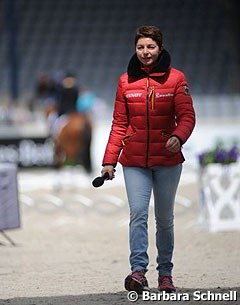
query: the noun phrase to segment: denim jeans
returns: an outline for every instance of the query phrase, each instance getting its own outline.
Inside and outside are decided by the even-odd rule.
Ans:
[[[174,243],[174,202],[177,188],[181,174],[182,168],[182,163],[175,166],[159,166],[150,168],[132,167],[123,167],[124,178],[125,182],[129,205],[130,213],[129,234],[130,252],[130,263],[132,271],[141,270],[147,270],[149,259],[147,252],[148,248],[148,215],[150,198],[153,189],[154,201],[154,207],[156,226],[157,267],[157,269],[160,275],[166,275],[171,276],[173,267],[172,258]]]

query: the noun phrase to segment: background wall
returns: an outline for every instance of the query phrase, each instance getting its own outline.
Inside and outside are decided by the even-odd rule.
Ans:
[[[161,28],[164,34],[164,46],[171,53],[173,66],[184,71],[189,82],[199,116],[203,117],[220,116],[233,116],[240,115],[239,104],[240,85],[239,80],[240,63],[238,54],[240,42],[239,27],[239,21],[237,17],[238,1],[232,0],[170,0],[131,1],[89,0],[30,0],[1,0],[0,5],[0,69],[1,73],[0,90],[0,100],[9,96],[11,88],[10,79],[11,66],[9,61],[14,47],[17,60],[16,65],[18,69],[16,77],[19,82],[19,98],[24,101],[33,90],[37,75],[44,72],[57,77],[67,70],[76,73],[79,83],[85,85],[112,106],[118,76],[125,71],[130,57],[134,51],[133,41],[135,30],[139,25],[152,24]],[[11,40],[10,33],[14,33],[15,42]],[[15,30],[10,23],[11,19],[15,25]]]

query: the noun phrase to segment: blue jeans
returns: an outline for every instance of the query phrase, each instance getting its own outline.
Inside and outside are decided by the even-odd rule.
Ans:
[[[164,275],[171,276],[173,267],[172,258],[174,243],[174,202],[178,184],[180,179],[182,168],[182,163],[175,166],[159,166],[150,168],[132,167],[123,167],[124,178],[125,182],[129,205],[130,213],[129,234],[130,250],[130,263],[132,271],[141,270],[147,270],[149,260],[147,252],[148,248],[148,213],[151,194],[153,189],[154,199],[154,206],[156,225],[156,244],[158,253],[157,258],[157,269],[160,275]]]

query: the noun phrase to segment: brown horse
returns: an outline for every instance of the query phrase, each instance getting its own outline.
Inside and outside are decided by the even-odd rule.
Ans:
[[[67,115],[66,123],[61,127],[57,136],[55,140],[54,159],[54,163],[55,167],[59,167],[65,165],[72,165],[81,164],[89,174],[92,170],[91,157],[90,152],[92,129],[91,120],[87,114],[79,113],[71,113]]]

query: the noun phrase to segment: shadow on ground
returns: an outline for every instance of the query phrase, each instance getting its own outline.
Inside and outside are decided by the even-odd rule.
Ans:
[[[130,303],[139,304],[144,304],[153,305],[159,303],[164,304],[162,303],[177,305],[184,305],[193,304],[200,305],[219,304],[223,305],[227,304],[232,305],[238,305],[240,296],[240,287],[233,288],[223,288],[209,289],[209,291],[217,297],[217,293],[219,297],[219,295],[228,294],[232,291],[236,291],[237,300],[224,300],[220,301],[202,300],[193,300],[194,296],[194,292],[199,291],[202,293],[207,293],[207,290],[201,289],[178,289],[178,297],[183,298],[180,300],[142,300],[141,295],[137,301],[130,301],[127,297],[128,293],[126,291],[114,293],[92,294],[81,295],[71,296],[73,295],[65,296],[39,297],[25,297],[21,298],[5,299],[6,300],[0,299],[0,305],[73,305],[77,304],[82,305],[115,305],[132,304]],[[151,295],[157,295],[158,291],[155,289],[151,290]],[[189,296],[189,300],[184,299],[183,294],[186,298],[187,294]],[[204,294],[204,299],[206,296]]]

